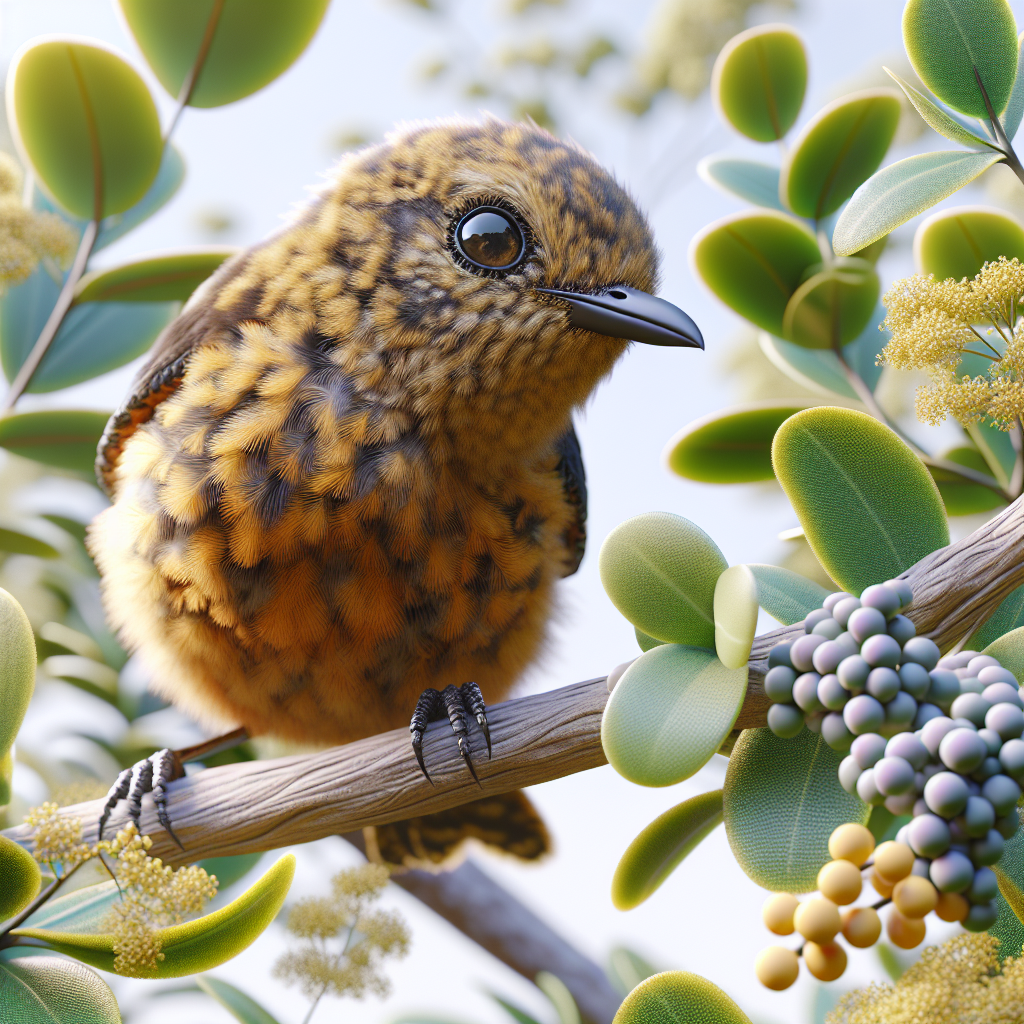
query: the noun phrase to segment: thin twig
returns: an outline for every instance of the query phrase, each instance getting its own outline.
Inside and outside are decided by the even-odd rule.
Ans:
[[[974,66],[973,71],[990,119],[993,134],[1000,147],[1006,163],[1019,179],[1024,183],[1024,170],[995,112],[990,99],[981,79],[978,69]]]
[[[164,144],[168,142],[192,96],[209,53],[223,10],[225,0],[214,0],[195,61],[183,80],[176,102],[176,107],[164,136]]]

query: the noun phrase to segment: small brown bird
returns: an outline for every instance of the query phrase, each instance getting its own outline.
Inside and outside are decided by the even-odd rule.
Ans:
[[[158,341],[101,443],[97,470],[114,501],[90,527],[90,547],[100,569],[106,610],[126,646],[144,657],[156,692],[204,723],[314,744],[346,743],[412,721],[415,755],[428,719],[447,713],[470,771],[466,714],[486,728],[484,701],[501,700],[542,648],[557,578],[574,573],[582,557],[586,503],[583,468],[571,418],[633,340],[703,348],[699,330],[681,310],[648,294],[656,285],[657,255],[647,222],[627,193],[585,152],[532,125],[487,121],[415,124],[344,160],[327,189],[290,226],[226,263],[195,295]],[[165,828],[164,787],[182,768],[165,750],[124,773],[113,788],[103,817],[124,796],[137,821],[143,793],[152,789]],[[445,816],[445,840],[488,831],[480,821],[529,814],[519,799]],[[395,861],[418,854],[435,859],[422,822],[387,833]],[[544,846],[542,836],[517,852]]]

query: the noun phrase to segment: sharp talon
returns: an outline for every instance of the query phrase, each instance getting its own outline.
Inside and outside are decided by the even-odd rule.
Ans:
[[[418,764],[423,775],[429,783],[433,786],[434,784],[426,769],[422,753],[422,733],[414,730],[413,734],[412,745]]]
[[[471,681],[463,684],[460,690],[462,701],[467,710],[474,716],[484,735],[486,740],[489,760],[492,755],[492,747],[489,727],[486,716],[486,705],[481,691],[477,683]]]
[[[479,786],[481,784],[475,769],[464,737],[460,736],[458,739],[458,748],[472,776]]]
[[[479,714],[476,719],[485,737],[487,747],[488,759],[491,759],[492,753],[492,746],[489,728],[485,715]]]

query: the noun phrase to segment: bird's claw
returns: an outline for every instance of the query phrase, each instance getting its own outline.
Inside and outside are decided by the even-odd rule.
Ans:
[[[480,781],[472,761],[468,738],[468,724],[467,713],[475,718],[485,737],[489,759],[492,753],[492,744],[486,714],[486,705],[479,687],[475,682],[466,682],[461,688],[451,684],[442,691],[427,689],[419,698],[411,720],[412,746],[419,766],[425,778],[433,785],[424,763],[422,748],[423,735],[429,723],[446,715],[456,736],[459,752],[478,786]]]
[[[143,797],[147,792],[152,794],[159,823],[183,850],[183,845],[174,832],[167,811],[167,784],[184,776],[183,765],[174,751],[165,748],[138,762],[132,767],[121,772],[109,791],[99,820],[98,835],[102,840],[103,831],[112,811],[120,801],[126,800],[129,819],[133,822],[137,830],[141,831],[140,821]]]

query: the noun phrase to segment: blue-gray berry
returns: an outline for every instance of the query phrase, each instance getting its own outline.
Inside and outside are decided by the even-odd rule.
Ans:
[[[937,666],[940,655],[939,649],[933,641],[925,637],[915,636],[906,642],[903,646],[903,660],[918,663],[930,671]]]

